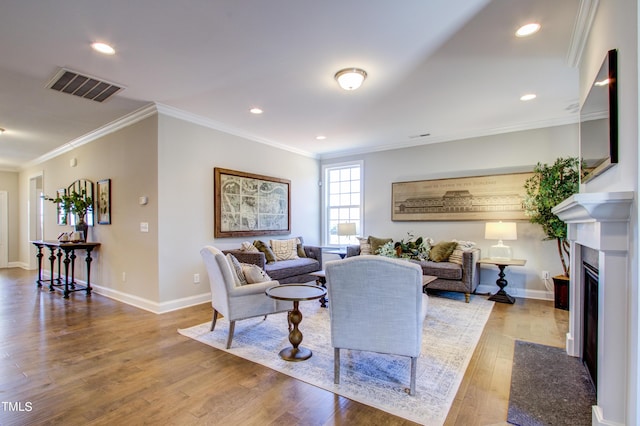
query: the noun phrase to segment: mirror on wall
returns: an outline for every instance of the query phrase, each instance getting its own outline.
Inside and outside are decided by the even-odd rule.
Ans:
[[[94,184],[92,181],[85,179],[78,179],[68,186],[67,190],[67,194],[75,192],[80,194],[84,192],[85,199],[89,197],[93,200],[95,200],[94,195]],[[87,211],[85,221],[89,226],[94,226],[94,210],[92,205]],[[77,219],[75,215],[70,215],[69,220],[69,225],[75,226]]]
[[[617,52],[615,49],[608,52],[580,110],[580,157],[582,161],[582,183],[586,182],[601,174],[606,170],[618,162],[618,111],[617,88]]]

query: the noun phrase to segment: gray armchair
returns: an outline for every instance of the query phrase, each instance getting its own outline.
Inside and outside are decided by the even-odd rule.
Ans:
[[[236,321],[244,319],[276,313],[291,311],[293,302],[275,300],[265,295],[265,290],[274,286],[279,285],[279,281],[270,281],[240,286],[236,285],[232,270],[224,254],[216,248],[211,246],[206,246],[200,252],[206,267],[210,282],[213,312],[211,331],[215,329],[218,314],[222,314],[230,322],[229,333],[227,340],[227,350],[231,346]]]
[[[417,360],[421,350],[423,323],[426,316],[428,297],[422,290],[422,270],[419,265],[407,261],[378,256],[364,255],[326,263],[325,268],[328,293],[330,302],[331,340],[334,351],[334,383],[340,383],[340,349],[349,349],[411,357],[410,394],[415,395]]]

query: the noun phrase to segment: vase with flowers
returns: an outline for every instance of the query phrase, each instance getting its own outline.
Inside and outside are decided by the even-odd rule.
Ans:
[[[91,196],[87,195],[86,190],[83,189],[79,192],[75,191],[71,191],[67,194],[61,194],[54,198],[45,195],[43,198],[57,204],[62,220],[62,224],[69,224],[69,215],[75,215],[77,219],[75,223],[75,232],[82,232],[80,240],[85,243],[86,241],[88,226],[86,219],[87,212],[93,208],[93,200]]]

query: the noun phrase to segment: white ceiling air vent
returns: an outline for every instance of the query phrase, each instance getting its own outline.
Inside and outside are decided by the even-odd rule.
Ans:
[[[67,69],[61,68],[45,87],[47,87],[57,91],[100,102],[104,102],[124,88],[119,85],[90,76],[81,74]]]

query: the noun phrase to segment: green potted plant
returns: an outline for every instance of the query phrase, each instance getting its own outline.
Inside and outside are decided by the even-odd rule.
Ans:
[[[43,198],[57,204],[61,214],[62,214],[62,223],[67,225],[69,213],[77,216],[77,222],[75,226],[76,231],[83,231],[84,239],[86,241],[88,226],[86,222],[86,215],[89,209],[92,209],[93,203],[92,197],[87,195],[84,189],[79,192],[73,191],[67,194],[59,195],[54,198],[45,195]]]
[[[548,240],[556,240],[558,252],[563,270],[563,275],[554,276],[556,307],[568,307],[568,282],[570,274],[569,260],[570,252],[569,242],[567,240],[567,224],[551,212],[552,208],[579,191],[580,175],[580,163],[578,158],[574,157],[559,158],[551,165],[538,163],[534,168],[534,175],[525,182],[526,195],[524,201],[525,214],[529,217],[530,222],[541,225]],[[566,290],[566,297],[563,296]]]

